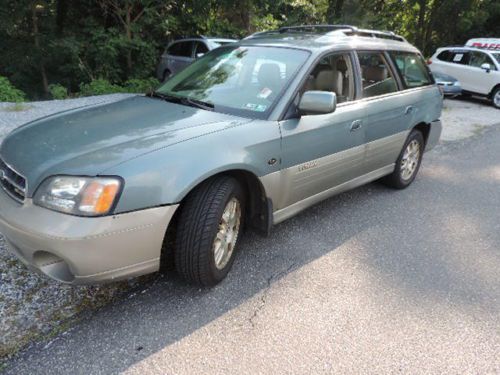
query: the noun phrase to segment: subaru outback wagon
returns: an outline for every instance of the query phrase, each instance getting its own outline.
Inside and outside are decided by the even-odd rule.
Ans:
[[[396,34],[331,25],[292,27],[259,34],[210,52],[171,78],[152,95],[132,97],[115,103],[74,109],[36,120],[13,131],[0,146],[0,227],[9,249],[31,268],[62,282],[76,284],[101,282],[155,272],[168,260],[186,281],[202,285],[215,285],[226,276],[232,265],[245,226],[267,234],[272,226],[331,196],[378,179],[397,189],[406,188],[413,182],[421,164],[423,153],[436,145],[440,136],[442,97],[418,50]]]

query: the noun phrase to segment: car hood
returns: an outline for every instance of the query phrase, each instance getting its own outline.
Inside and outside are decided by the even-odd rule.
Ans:
[[[114,103],[81,108],[60,113],[34,121],[15,130],[6,137],[0,148],[0,155],[4,161],[27,179],[28,185],[28,197],[32,195],[37,186],[48,176],[59,174],[82,175],[94,176],[111,167],[144,154],[193,138],[251,121],[247,119],[185,106],[143,96],[137,96]]]

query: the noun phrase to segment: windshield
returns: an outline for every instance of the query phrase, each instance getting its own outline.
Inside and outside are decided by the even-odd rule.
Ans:
[[[498,63],[500,63],[500,52],[496,52],[491,54],[494,56]]]
[[[307,51],[285,48],[253,46],[233,46],[229,45],[212,51],[196,61],[170,79],[158,89],[157,93],[183,99],[190,99],[210,106],[216,111],[230,113],[253,118],[265,118],[290,81],[309,56]]]

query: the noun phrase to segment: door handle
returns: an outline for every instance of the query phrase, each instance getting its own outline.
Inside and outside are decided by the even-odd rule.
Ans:
[[[411,106],[407,106],[409,107],[406,107],[405,111],[405,115],[409,115],[409,114],[413,113],[413,112],[415,108],[416,107]]]
[[[357,120],[353,121],[350,127],[350,131],[353,132],[358,130],[362,128],[362,120]]]

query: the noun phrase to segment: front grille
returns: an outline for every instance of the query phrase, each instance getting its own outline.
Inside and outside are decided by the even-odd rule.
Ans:
[[[25,199],[26,189],[26,179],[14,170],[4,162],[0,158],[0,185],[5,192],[18,202],[23,203]]]

